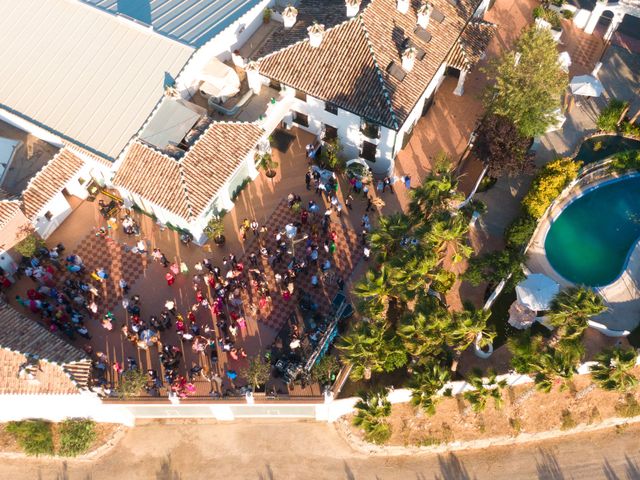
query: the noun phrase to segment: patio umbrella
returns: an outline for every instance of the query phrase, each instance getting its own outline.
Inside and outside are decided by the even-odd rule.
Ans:
[[[509,309],[509,316],[508,323],[515,328],[522,330],[530,327],[533,323],[536,316],[536,312],[522,305],[518,300],[514,301]]]
[[[516,293],[518,301],[524,306],[534,311],[541,311],[548,310],[553,299],[559,291],[559,286],[554,280],[543,274],[531,274],[523,281],[516,286]]]
[[[599,97],[603,91],[603,87],[600,81],[591,75],[583,75],[572,78],[569,85],[572,93],[576,95],[595,97]]]

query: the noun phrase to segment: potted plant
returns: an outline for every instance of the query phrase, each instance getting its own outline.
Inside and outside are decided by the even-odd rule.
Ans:
[[[267,178],[272,178],[276,176],[275,168],[278,168],[278,163],[274,161],[271,154],[267,152],[257,155],[258,162],[260,167],[265,170]]]
[[[205,229],[205,233],[210,240],[213,240],[216,245],[220,246],[224,245],[226,240],[224,234],[224,226],[222,218],[223,214],[215,216],[210,219]]]
[[[271,9],[269,8],[265,8],[263,12],[263,23],[267,24],[268,23],[270,22],[271,16]]]

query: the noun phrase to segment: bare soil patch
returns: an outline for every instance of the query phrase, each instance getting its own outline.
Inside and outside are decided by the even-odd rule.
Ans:
[[[392,435],[386,445],[405,446],[426,446],[504,436],[516,436],[522,433],[535,433],[553,430],[567,430],[581,424],[593,424],[612,417],[620,417],[615,407],[624,402],[624,395],[616,392],[605,392],[592,383],[590,375],[581,375],[575,377],[569,389],[562,391],[556,386],[550,393],[539,392],[532,383],[503,390],[503,407],[497,410],[490,399],[484,412],[475,413],[467,402],[460,396],[442,399],[437,405],[435,416],[428,416],[419,408],[407,403],[393,405],[391,416],[387,418],[392,428]],[[362,431],[352,425],[352,430],[359,439],[363,438]],[[636,400],[640,400],[640,391],[635,391],[633,395]],[[636,369],[636,374],[640,373],[640,369]],[[347,419],[351,425],[351,418]]]

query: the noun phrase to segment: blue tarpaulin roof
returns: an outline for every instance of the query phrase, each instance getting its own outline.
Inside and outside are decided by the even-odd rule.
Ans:
[[[163,35],[195,47],[201,46],[237,20],[260,2],[260,0],[82,0],[85,2],[113,13],[120,13],[141,22],[152,26],[154,30]]]

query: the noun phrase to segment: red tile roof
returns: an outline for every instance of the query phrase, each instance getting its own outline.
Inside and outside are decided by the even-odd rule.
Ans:
[[[85,353],[51,333],[41,325],[24,316],[8,305],[0,305],[0,394],[62,394],[77,393],[88,385],[91,366],[91,362]],[[36,366],[31,370],[33,379],[29,379],[20,369],[28,364]]]
[[[454,47],[451,51],[447,59],[447,64],[452,67],[459,69],[470,69],[481,59],[491,39],[495,34],[497,27],[496,25],[479,19],[473,19],[465,29]]]
[[[159,206],[184,218],[194,218],[200,215],[215,197],[218,191],[241,164],[265,132],[260,127],[251,123],[216,122],[211,125],[185,154],[182,158],[173,158],[139,141],[134,142],[128,149],[113,181],[114,185],[119,186]]]
[[[81,159],[68,148],[64,147],[32,178],[22,194],[23,209],[27,218],[34,220],[41,210],[51,199],[51,198],[62,190],[67,182],[76,175],[84,165],[84,161]]]
[[[21,202],[18,200],[0,200],[0,230],[3,228],[13,219],[19,214],[21,213]]]
[[[319,48],[310,48],[308,40],[303,40],[259,60],[260,72],[264,75],[319,99],[333,103],[342,108],[393,129],[399,129],[448,55],[481,0],[434,0],[429,3],[445,16],[441,23],[432,16],[427,31],[433,36],[428,43],[413,34],[417,24],[416,4],[404,15],[396,9],[396,0],[372,0],[370,4],[356,17],[327,30]],[[416,60],[413,68],[401,82],[386,72],[392,61],[400,62],[404,43],[407,39],[427,53],[422,60]]]

